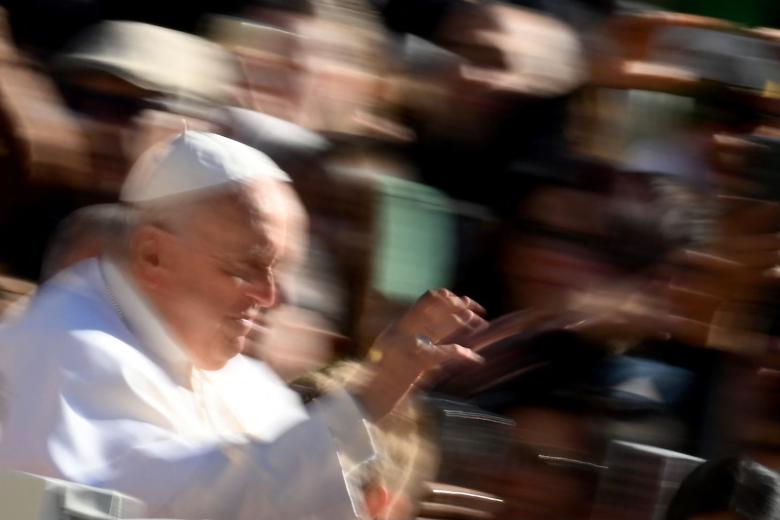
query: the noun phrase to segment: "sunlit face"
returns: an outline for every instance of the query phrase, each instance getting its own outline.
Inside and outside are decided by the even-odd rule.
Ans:
[[[230,359],[243,351],[248,336],[262,329],[264,311],[276,303],[277,295],[274,271],[286,253],[287,225],[283,197],[266,183],[251,190],[243,205],[229,198],[205,205],[204,209],[193,213],[183,229],[164,233],[161,238],[165,243],[161,250],[160,263],[165,271],[158,292],[169,325],[181,341],[196,366],[209,370],[219,369]]]
[[[562,23],[534,11],[506,6],[493,5],[454,11],[446,21],[437,36],[438,43],[463,58],[457,92],[465,106],[474,109],[501,109],[502,99],[509,95],[557,95],[570,91],[581,81],[582,69],[580,45],[573,31]]]

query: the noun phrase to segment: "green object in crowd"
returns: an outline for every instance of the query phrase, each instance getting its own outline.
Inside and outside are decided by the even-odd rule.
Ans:
[[[401,300],[413,300],[428,289],[448,286],[451,282],[454,265],[455,235],[455,221],[450,200],[438,190],[419,183],[387,176],[378,177],[377,249],[374,264],[373,286],[385,297]]]
[[[748,26],[772,26],[778,22],[777,18],[780,13],[777,0],[673,0],[662,3],[664,8],[684,12],[717,18]]]

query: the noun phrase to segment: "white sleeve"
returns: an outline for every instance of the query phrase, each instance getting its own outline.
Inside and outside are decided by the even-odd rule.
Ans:
[[[255,440],[244,442],[194,445],[170,438],[139,446],[131,446],[123,456],[113,460],[108,471],[101,471],[100,477],[86,483],[118,490],[145,500],[153,516],[197,519],[201,518],[251,520],[266,519],[321,519],[344,520],[358,517],[361,506],[358,498],[354,503],[343,473],[337,450],[328,428],[320,418],[314,415],[310,419],[297,425],[269,444]]]
[[[151,516],[191,519],[284,520],[344,520],[360,517],[359,497],[351,496],[342,467],[344,456],[355,461],[368,454],[370,443],[358,408],[347,395],[334,397],[314,406],[309,417],[269,443],[251,439],[193,441],[175,433],[174,421],[155,400],[140,396],[127,381],[127,359],[118,359],[110,350],[118,345],[91,345],[66,339],[57,344],[36,345],[34,340],[4,359],[7,396],[0,456],[0,466],[118,490],[146,501]],[[68,354],[51,355],[51,348]]]

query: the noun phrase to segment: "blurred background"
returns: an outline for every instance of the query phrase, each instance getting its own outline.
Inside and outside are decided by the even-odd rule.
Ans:
[[[449,287],[480,302],[492,320],[501,319],[488,337],[474,343],[487,360],[485,366],[445,370],[430,381],[418,402],[427,420],[412,415],[437,463],[418,473],[420,485],[408,491],[416,466],[401,456],[399,485],[417,498],[396,518],[663,519],[674,493],[679,512],[667,518],[776,518],[771,505],[779,490],[772,469],[780,469],[780,4],[776,0],[672,0],[640,3],[619,0],[5,0],[0,2],[0,314],[9,318],[22,309],[37,285],[62,267],[100,252],[101,242],[112,235],[111,206],[94,206],[115,201],[125,173],[142,150],[187,128],[214,131],[264,150],[292,177],[309,215],[309,245],[295,266],[280,275],[285,302],[268,315],[270,333],[251,351],[290,381],[339,360],[362,358],[374,337],[424,290]],[[677,487],[698,466],[691,485]]]

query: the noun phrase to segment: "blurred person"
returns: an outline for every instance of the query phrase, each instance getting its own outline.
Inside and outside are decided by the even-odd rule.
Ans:
[[[407,13],[400,9],[404,23],[396,26],[388,19],[390,28],[407,34],[403,49],[406,69],[387,95],[395,103],[400,121],[407,126],[413,137],[401,151],[421,181],[442,191],[455,201],[455,207],[476,205],[480,211],[455,217],[456,272],[463,271],[474,256],[485,256],[479,235],[485,225],[484,217],[473,218],[475,213],[502,220],[507,218],[517,185],[525,175],[516,165],[565,155],[570,143],[565,131],[570,100],[586,80],[581,43],[575,31],[564,23],[538,12],[502,3],[457,2],[422,2]]]
[[[496,235],[490,238],[494,249],[485,248],[472,267],[464,271],[463,288],[480,295],[489,311],[498,315],[527,308],[563,311],[572,307],[577,296],[598,291],[625,281],[660,259],[671,246],[670,237],[663,235],[653,210],[646,205],[629,209],[613,193],[616,174],[608,166],[574,158],[558,158],[526,163],[517,167],[519,175],[513,186],[511,200],[507,194],[503,221],[496,226]],[[494,281],[484,282],[486,269],[494,277]]]
[[[603,210],[607,203],[606,195],[563,185],[551,185],[532,188],[527,198],[517,208],[523,214],[515,224],[515,232],[519,235],[509,242],[501,260],[502,270],[505,274],[511,308],[530,306],[548,308],[561,308],[571,304],[571,297],[577,292],[581,293],[605,285],[616,273],[608,263],[602,247],[607,239],[607,218]]]
[[[72,266],[86,259],[96,257],[105,252],[111,243],[124,233],[123,227],[127,225],[127,219],[126,210],[118,204],[99,204],[78,209],[62,221],[59,225],[49,244],[45,255],[41,272],[41,278],[44,282],[59,272]]]
[[[211,24],[211,37],[229,47],[238,57],[243,69],[243,88],[247,106],[318,131],[352,135],[365,135],[381,129],[370,115],[379,103],[385,74],[390,64],[387,38],[369,3],[355,0],[278,2],[274,0],[264,0],[244,12],[246,19],[214,18]]]
[[[639,140],[627,148],[625,155],[625,169],[633,172],[654,175],[669,182],[675,182],[697,193],[710,194],[721,187],[723,174],[733,174],[739,172],[729,172],[718,161],[718,135],[742,135],[750,132],[760,123],[760,115],[744,93],[734,92],[729,86],[712,82],[699,87],[692,95],[693,108],[677,128],[672,128],[663,135]]]
[[[130,173],[121,195],[132,222],[105,255],[73,265],[44,285],[24,316],[0,329],[5,400],[0,461],[3,468],[26,471],[122,491],[146,501],[152,516],[256,518],[258,514],[282,518],[363,518],[363,504],[357,491],[361,463],[375,454],[363,421],[378,421],[392,409],[423,372],[446,360],[479,360],[477,354],[446,341],[483,325],[478,304],[443,290],[428,293],[378,339],[375,347],[384,354],[375,363],[375,375],[356,394],[337,393],[306,408],[272,372],[240,355],[251,335],[262,334],[262,314],[278,300],[273,273],[289,253],[295,256],[303,215],[284,174],[262,153],[215,134],[187,132],[148,151]]]
[[[479,203],[494,208],[505,200],[506,191],[516,175],[511,166],[517,161],[555,156],[563,152],[568,145],[564,132],[568,99],[585,81],[581,44],[575,32],[565,24],[537,12],[499,3],[447,2],[423,37],[445,52],[431,53],[408,39],[407,56],[410,77],[399,82],[397,97],[402,119],[415,134],[417,140],[408,147],[409,159],[418,167],[423,180],[442,189],[455,198]],[[474,182],[475,171],[480,173],[480,182]]]
[[[226,50],[200,37],[148,24],[125,21],[104,21],[82,32],[53,60],[52,69],[64,98],[90,140],[91,190],[114,195],[118,192],[127,171],[143,151],[158,141],[172,137],[183,130],[182,117],[165,118],[183,107],[194,107],[206,114],[206,118],[194,116],[199,110],[191,110],[186,125],[195,130],[213,130],[208,109],[235,100],[238,70],[235,62]]]
[[[690,473],[680,486],[669,504],[665,517],[666,520],[766,520],[777,518],[780,501],[780,479],[775,472],[753,461],[739,457],[730,457],[705,462]]]
[[[4,109],[8,118],[9,156],[22,170],[8,176],[2,190],[4,196],[1,232],[4,241],[16,246],[7,248],[4,259],[15,272],[37,280],[46,244],[61,219],[83,205],[115,200],[127,170],[141,152],[156,142],[179,133],[185,127],[206,130],[214,127],[202,117],[203,104],[224,102],[231,92],[230,55],[216,46],[194,36],[145,24],[125,21],[100,23],[63,48],[45,67],[32,67],[22,55],[14,55],[3,75],[3,89],[8,93]],[[183,124],[181,116],[173,116],[183,105],[200,107],[201,118],[189,112],[187,123]],[[8,224],[23,216],[28,223],[24,228]],[[162,105],[160,98],[179,102]],[[39,212],[40,205],[46,205],[49,211]]]
[[[105,250],[106,246],[122,233],[122,227],[126,224],[124,211],[120,206],[113,204],[103,204],[81,208],[64,219],[59,225],[48,245],[41,269],[41,284],[61,271],[83,260],[97,256]],[[3,294],[0,316],[7,317],[19,314],[27,305],[30,297],[34,291],[35,285],[22,280],[0,277],[0,294]]]

